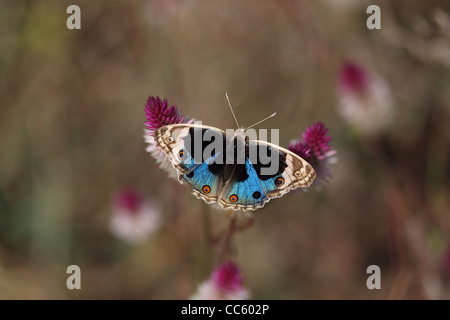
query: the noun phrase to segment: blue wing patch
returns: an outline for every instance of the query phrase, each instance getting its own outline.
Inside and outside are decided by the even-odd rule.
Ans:
[[[193,194],[198,198],[202,199],[208,203],[213,203],[217,201],[218,196],[220,179],[220,175],[215,173],[210,170],[210,165],[214,160],[221,153],[218,153],[208,159],[204,162],[200,164],[195,164],[193,159],[191,158],[184,163],[189,172],[185,174],[181,174],[179,177],[179,182],[189,184],[193,189]]]
[[[248,158],[247,158],[244,166],[236,166],[228,185],[221,194],[220,201],[223,205],[225,202],[227,206],[231,205],[233,207],[237,208],[240,206],[252,206],[256,207],[269,200],[266,195],[266,191],[273,182],[272,180],[263,181],[259,179],[255,169]],[[245,180],[237,178],[243,176],[247,178]],[[245,173],[238,171],[245,170]]]

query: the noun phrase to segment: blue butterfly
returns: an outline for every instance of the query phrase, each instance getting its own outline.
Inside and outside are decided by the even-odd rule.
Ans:
[[[316,174],[311,165],[299,156],[286,149],[264,141],[256,140],[249,140],[241,128],[232,136],[217,128],[195,124],[174,124],[162,127],[155,131],[154,135],[157,146],[164,152],[178,173],[178,179],[182,184],[187,183],[192,187],[192,194],[208,203],[218,203],[222,208],[242,211],[255,210],[262,207],[273,198],[278,198],[297,188],[306,188],[314,181]],[[263,150],[269,158],[276,160],[277,164],[276,169],[269,172],[270,164],[262,158]],[[256,155],[252,157],[252,149]]]

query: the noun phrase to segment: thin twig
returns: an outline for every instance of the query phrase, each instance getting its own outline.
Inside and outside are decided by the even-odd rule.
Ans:
[[[230,255],[230,244],[233,233],[234,234],[236,227],[236,218],[235,214],[231,214],[230,220],[228,228],[223,241],[220,253],[218,258],[218,262],[219,264],[229,259]]]

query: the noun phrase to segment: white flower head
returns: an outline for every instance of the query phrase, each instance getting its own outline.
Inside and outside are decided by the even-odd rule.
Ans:
[[[242,286],[243,279],[237,266],[231,262],[227,262],[218,267],[212,274],[210,278],[201,284],[199,286],[196,292],[191,297],[192,300],[244,300],[249,299],[250,295],[247,289]]]
[[[143,197],[138,193],[136,191],[127,189],[119,192],[114,196],[112,207],[112,214],[110,222],[110,231],[116,236],[132,244],[135,244],[146,239],[156,231],[158,230],[161,224],[161,212],[157,203]]]
[[[178,174],[176,169],[173,166],[169,159],[164,153],[156,144],[156,142],[151,131],[147,129],[144,129],[145,133],[144,137],[145,141],[148,145],[145,150],[150,153],[160,167],[161,168],[168,173],[169,177],[176,179]]]
[[[339,78],[339,98],[338,111],[342,117],[352,126],[360,132],[369,136],[384,132],[393,122],[395,114],[393,106],[393,99],[389,88],[386,82],[382,79],[378,77],[370,75],[361,67],[353,63],[347,63],[343,65]]]

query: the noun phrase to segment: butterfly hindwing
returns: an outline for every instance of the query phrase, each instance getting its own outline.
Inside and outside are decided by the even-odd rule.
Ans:
[[[259,178],[253,166],[247,157],[245,164],[239,164],[235,166],[232,175],[220,194],[219,203],[224,209],[243,210],[254,210],[265,205],[264,204],[270,199],[265,194]]]
[[[279,156],[279,170],[274,174],[265,175],[261,170],[258,170],[258,164],[255,165],[257,173],[262,181],[264,181],[263,185],[263,189],[267,196],[271,198],[278,198],[291,191],[298,188],[306,188],[310,186],[316,177],[316,174],[312,166],[306,161],[294,153],[286,149],[270,143],[262,141],[255,141],[258,145],[276,152]]]
[[[249,148],[255,148],[258,156],[253,159],[247,155],[246,158],[245,168],[237,166],[230,178],[230,180],[224,188],[219,198],[219,202],[222,207],[226,209],[241,210],[255,210],[264,206],[270,199],[280,197],[292,190],[301,187],[308,187],[313,181],[315,177],[315,171],[306,161],[288,150],[272,144],[262,141],[249,141]],[[276,166],[270,170],[266,170],[270,167],[271,163],[264,162],[261,156],[264,151],[271,159],[275,160]]]
[[[193,188],[192,193],[194,195],[198,198],[203,200],[207,203],[214,203],[217,201],[220,184],[220,175],[211,170],[210,166],[213,161],[215,157],[213,156],[189,172],[185,174],[179,174],[179,181],[182,183],[187,183]]]

